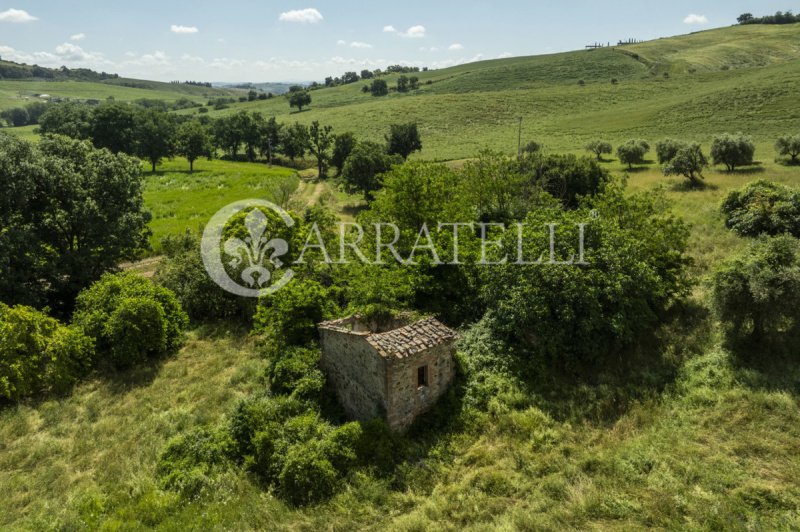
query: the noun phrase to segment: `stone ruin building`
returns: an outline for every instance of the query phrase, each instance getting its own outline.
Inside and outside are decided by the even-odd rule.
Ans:
[[[318,324],[322,347],[321,366],[347,414],[355,419],[364,421],[377,417],[384,418],[392,430],[401,431],[409,427],[416,417],[428,410],[447,389],[455,376],[454,352],[455,332],[433,318],[412,322],[403,317],[397,317],[381,322],[367,322],[358,315]]]

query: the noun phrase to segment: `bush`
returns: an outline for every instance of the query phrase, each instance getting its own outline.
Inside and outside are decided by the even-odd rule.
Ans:
[[[800,246],[795,238],[787,235],[764,238],[736,257],[728,261],[717,270],[712,279],[713,305],[719,318],[723,322],[728,340],[735,345],[744,342],[759,347],[759,352],[769,352],[769,348],[784,347],[795,353],[800,325]]]
[[[762,234],[773,235],[788,233],[800,238],[800,192],[785,186],[763,180],[747,184],[743,189],[731,191],[721,205],[721,211],[724,216],[726,227],[745,237],[755,237]]]
[[[315,281],[295,279],[276,294],[269,295],[259,300],[258,306],[254,319],[254,331],[258,333],[268,333],[286,345],[302,345],[317,338],[317,324],[333,315],[335,306],[327,289]]]
[[[285,462],[279,476],[278,483],[281,494],[290,502],[297,505],[307,504],[321,501],[331,496],[335,489],[337,478],[337,473],[320,444],[316,442],[310,441],[290,448],[285,458]]]
[[[199,322],[237,317],[246,323],[251,321],[255,310],[255,301],[251,298],[239,297],[224,290],[211,279],[204,266],[197,237],[188,232],[180,237],[168,237],[161,242],[165,257],[157,268],[154,279],[156,283],[173,292],[177,299],[192,321]]]
[[[299,400],[306,401],[318,401],[321,397],[322,390],[325,383],[325,378],[319,368],[320,353],[318,349],[295,347],[291,347],[271,360],[267,370],[267,377],[271,392],[275,394],[289,395]]]
[[[715,165],[724,164],[728,171],[733,171],[739,166],[748,165],[753,164],[753,160],[755,149],[755,145],[751,137],[739,133],[733,135],[725,133],[714,138],[711,149],[711,156]]]
[[[617,154],[621,163],[629,165],[628,166],[631,170],[634,164],[644,164],[644,157],[650,148],[648,143],[643,140],[630,140],[617,148]]]
[[[555,256],[560,262],[577,253],[578,223],[585,223],[585,265],[539,264],[523,265],[511,263],[494,267],[484,278],[484,304],[494,312],[494,334],[526,348],[538,362],[576,368],[590,366],[631,345],[658,322],[672,302],[685,296],[690,285],[686,269],[690,261],[686,254],[688,228],[668,213],[661,197],[655,194],[626,197],[621,187],[614,187],[597,197],[586,200],[579,210],[540,209],[529,213],[524,223],[524,242],[530,243],[523,253],[530,261],[540,256],[548,257],[548,224],[555,224]],[[514,249],[516,236],[506,234],[503,249]],[[598,219],[590,218],[591,211],[598,211]]]
[[[188,318],[172,292],[132,273],[107,274],[78,296],[76,309],[73,319],[74,323],[96,340],[98,355],[107,357],[115,367],[128,367],[151,358],[174,352],[179,348],[183,341],[183,333],[188,323]]]
[[[93,341],[76,328],[65,326],[33,308],[21,306],[9,307],[0,302],[0,397],[14,401],[48,392],[62,392],[87,373],[91,366],[93,355]]]
[[[222,471],[230,460],[234,445],[228,432],[220,429],[199,428],[172,438],[158,459],[157,472],[162,487],[180,493],[185,499],[194,499],[213,487],[215,475]]]

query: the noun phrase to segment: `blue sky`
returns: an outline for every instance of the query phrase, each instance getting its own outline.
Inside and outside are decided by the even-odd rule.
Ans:
[[[133,77],[161,80],[244,81],[298,81],[317,80],[349,70],[374,69],[397,63],[439,68],[481,59],[549,53],[577,49],[593,41],[608,42],[630,37],[648,39],[734,24],[737,16],[745,11],[760,15],[800,7],[795,1],[701,1],[675,0],[667,2],[609,0],[599,1],[580,0],[555,2],[492,0],[368,2],[364,0],[280,1],[231,0],[220,2],[173,0],[108,1],[0,0],[0,57],[45,66],[87,67]]]

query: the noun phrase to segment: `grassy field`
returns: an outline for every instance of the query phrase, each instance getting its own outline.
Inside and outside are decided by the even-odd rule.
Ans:
[[[188,163],[185,159],[177,158],[159,166],[155,174],[147,172],[144,197],[146,206],[154,216],[150,226],[153,233],[150,244],[158,251],[161,237],[183,233],[186,229],[200,231],[216,211],[230,203],[251,198],[275,200],[275,192],[282,182],[289,181],[289,186],[296,187],[298,180],[295,171],[280,167],[272,167],[262,164],[241,163],[218,160],[196,160],[194,173],[189,174]]]
[[[772,143],[777,135],[796,129],[800,114],[795,90],[800,80],[800,24],[783,26],[746,26],[720,29],[622,47],[479,62],[446,69],[419,73],[420,90],[378,98],[360,92],[364,82],[312,92],[312,106],[300,113],[291,110],[285,98],[236,104],[225,110],[211,112],[212,117],[244,109],[260,111],[283,122],[318,120],[340,131],[352,131],[362,138],[382,138],[391,123],[414,120],[420,125],[424,148],[417,158],[450,160],[472,156],[485,147],[509,152],[516,151],[519,117],[523,117],[523,139],[536,139],[557,152],[579,150],[590,139],[601,137],[616,144],[635,136],[654,141],[668,135],[709,143],[714,134],[738,129],[753,135],[761,143]],[[389,86],[394,85],[397,75],[386,76]]]
[[[405,463],[391,478],[355,473],[332,501],[305,508],[288,507],[243,472],[224,473],[213,491],[189,502],[157,487],[156,458],[169,437],[192,428],[220,422],[239,398],[265,386],[259,345],[244,329],[198,328],[177,356],[130,373],[96,375],[68,396],[0,409],[0,529],[190,529],[347,530],[637,530],[641,529],[800,530],[800,370],[795,363],[765,368],[747,367],[722,348],[718,326],[703,309],[706,276],[717,264],[747,243],[723,227],[718,205],[727,192],[761,177],[800,188],[800,168],[776,163],[772,144],[777,134],[800,130],[796,88],[800,79],[800,25],[734,27],[613,49],[477,63],[419,75],[424,85],[417,93],[377,99],[360,93],[361,84],[314,91],[310,110],[289,114],[285,98],[235,105],[212,116],[244,109],[259,110],[283,120],[318,121],[379,140],[390,122],[419,120],[425,148],[417,157],[457,162],[487,147],[512,152],[516,149],[517,116],[523,116],[524,138],[541,140],[549,151],[579,153],[585,141],[598,136],[616,143],[635,136],[654,141],[667,136],[700,141],[707,153],[713,133],[741,130],[756,137],[758,164],[732,173],[710,168],[703,189],[687,189],[680,178],[665,178],[654,162],[630,172],[612,157],[603,164],[616,176],[625,176],[632,192],[662,188],[677,214],[692,224],[690,252],[695,261],[697,319],[685,330],[665,322],[658,354],[676,363],[677,371],[633,398],[622,398],[607,384],[565,386],[557,393],[533,387],[530,408],[512,409],[497,400],[464,430],[434,433],[411,442],[418,459]],[[153,214],[154,247],[162,236],[199,228],[221,205],[249,197],[270,197],[281,181],[297,187],[296,206],[324,203],[349,221],[364,203],[308,172],[256,164],[198,160],[194,175],[180,158],[146,176],[145,202]],[[32,137],[29,127],[14,131]]]

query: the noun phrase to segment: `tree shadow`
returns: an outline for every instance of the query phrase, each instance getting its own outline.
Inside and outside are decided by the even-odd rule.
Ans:
[[[685,179],[673,184],[669,189],[675,192],[694,192],[710,190],[718,190],[719,186],[715,184],[704,181],[692,181]]]
[[[724,346],[732,355],[731,359],[737,375],[737,380],[751,388],[773,392],[780,391],[800,396],[800,359],[797,348],[800,344],[797,332],[783,336],[766,340],[740,339],[726,338]]]
[[[533,404],[557,420],[575,422],[591,422],[606,426],[611,425],[630,410],[632,406],[648,399],[656,399],[675,379],[684,360],[703,352],[712,344],[713,324],[710,312],[706,306],[697,301],[687,301],[674,305],[661,319],[661,325],[642,335],[636,344],[627,349],[612,353],[592,364],[569,368],[540,364],[532,372],[530,367],[525,371],[527,391],[533,400]],[[537,355],[529,352],[522,355],[528,357]]]
[[[732,175],[747,175],[760,174],[765,172],[767,170],[759,163],[754,163],[754,165],[745,167],[737,168],[732,171],[726,171],[727,174]]]

